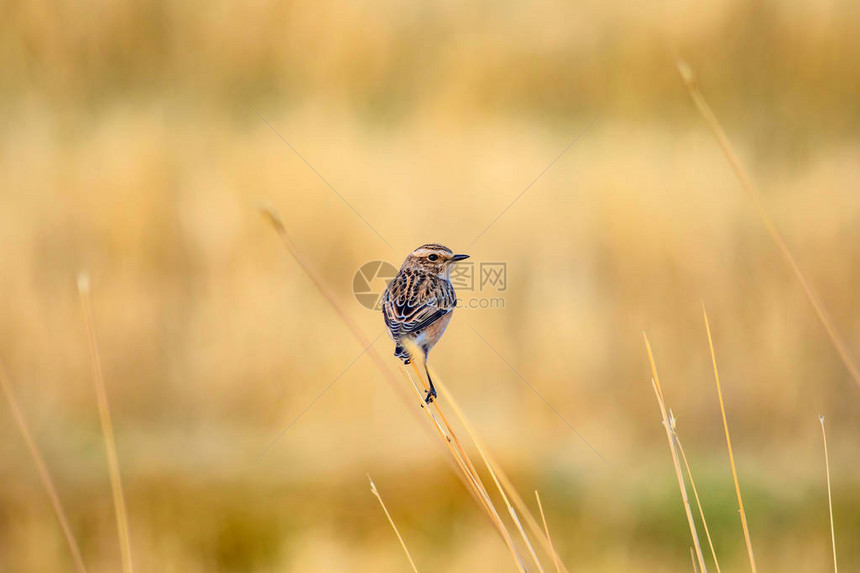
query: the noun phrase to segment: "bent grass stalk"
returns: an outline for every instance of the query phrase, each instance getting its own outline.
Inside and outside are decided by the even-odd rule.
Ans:
[[[496,463],[490,453],[486,452],[488,458],[495,468],[498,477],[506,491],[525,520],[530,530],[546,552],[553,555],[557,559],[559,564],[564,572],[567,573],[566,567],[550,545],[543,532],[530,510],[514,487],[512,483],[505,473],[502,467]]]
[[[488,450],[482,446],[475,432],[471,431],[472,427],[446,387],[443,392],[463,425],[466,429],[492,473],[493,478],[497,479],[497,483],[501,482],[501,486],[510,498],[525,520],[532,533],[546,552],[554,556],[558,561],[563,571],[567,571],[564,563],[560,560],[548,541],[536,520],[527,506],[500,465],[494,459]],[[508,505],[513,519],[520,525],[516,512]],[[434,380],[439,380],[438,374],[433,373]],[[529,539],[523,534],[528,544]],[[439,389],[444,389],[442,384]],[[506,496],[504,501],[508,501]]]
[[[821,426],[824,449],[827,484],[830,523],[831,533],[832,547],[834,566],[834,573],[838,573],[836,547],[835,532],[833,516],[833,512],[829,458],[827,446],[827,440],[823,415],[819,415],[819,421]]]
[[[477,496],[492,522],[499,532],[510,552],[512,557],[521,571],[526,571],[512,538],[498,512],[468,454],[463,447],[438,405],[438,399],[433,404],[422,408],[438,429],[452,456],[457,462],[460,469]],[[425,381],[413,360],[411,364],[416,375],[426,390],[429,390],[429,384]],[[442,419],[447,429],[447,435],[438,423],[435,416],[431,410],[431,406],[435,406],[436,411]],[[424,405],[424,399],[418,390],[417,385],[411,384],[422,406]],[[407,348],[413,356],[418,356],[417,348]],[[407,347],[410,342],[406,341]]]
[[[697,557],[700,570],[703,573],[707,572],[701,547],[692,513],[680,464],[679,457],[673,436],[673,432],[665,404],[651,347],[647,336],[643,331],[643,336],[652,372],[652,386],[655,393],[665,429],[683,503]]]
[[[538,564],[538,561],[528,537],[523,529],[518,514],[509,501],[512,500],[524,517],[533,534],[548,554],[554,555],[555,553],[540,527],[510,481],[504,473],[500,465],[494,460],[489,452],[484,446],[461,409],[438,375],[434,373],[432,377],[460,420],[482,457],[508,508],[509,512],[530,552]],[[559,560],[562,569],[566,571],[563,563]]]
[[[746,517],[741,493],[737,476],[736,468],[727,421],[721,388],[713,343],[707,313],[703,304],[702,306],[704,319],[713,367],[715,380],[721,411],[732,473],[739,509],[740,516],[751,569],[755,573],[757,570]]]
[[[378,500],[384,512],[402,547],[412,568],[415,573],[418,573],[418,570],[402,536],[393,520],[382,498],[369,474],[368,475],[368,479],[370,483],[370,488],[372,493]]]
[[[679,61],[677,66],[692,99],[705,122],[711,130],[741,185],[753,202],[767,231],[795,275],[842,361],[855,383],[860,387],[860,370],[851,355],[845,342],[835,326],[823,302],[802,270],[782,235],[765,209],[760,193],[741,163],[719,121],[709,106],[697,84],[694,72],[690,66],[683,61]]]
[[[438,430],[441,437],[447,441],[449,449],[456,460],[462,462],[461,470],[475,487],[476,491],[485,502],[489,502],[487,509],[498,518],[494,508],[489,500],[489,496],[470,457],[463,447],[444,414],[437,405],[436,409],[446,429],[442,428],[430,407],[424,408],[424,399],[409,373],[404,369],[405,376],[411,383],[421,406]],[[416,376],[424,387],[425,393],[429,391],[429,386],[424,380],[413,360],[411,365]]]
[[[104,439],[110,479],[116,517],[122,561],[123,573],[133,573],[128,518],[122,485],[108,400],[101,365],[100,357],[91,308],[89,278],[83,273],[78,276],[78,286],[90,347],[99,415]]]
[[[423,397],[408,372],[404,367],[404,375],[409,380],[419,402],[432,424],[437,430],[440,437],[446,444],[453,459],[461,473],[461,479],[475,499],[485,510],[494,526],[498,528],[509,547],[513,548],[510,538],[501,521],[499,516],[494,507],[485,488],[467,455],[464,460],[465,451],[462,455],[455,447],[453,439],[443,428],[433,413],[429,408],[423,408]],[[519,560],[514,550],[515,559]]]
[[[22,410],[14,394],[11,384],[7,378],[3,364],[0,361],[0,384],[9,404],[13,417],[33,459],[36,468],[47,494],[54,512],[67,543],[76,569],[80,573],[86,573],[86,569],[76,540],[71,530],[68,519],[42,455],[34,439]]]
[[[493,465],[489,460],[482,445],[469,424],[456,404],[448,391],[446,386],[440,382],[437,377],[437,384],[461,421],[479,453],[499,492],[517,529],[527,548],[530,555],[541,573],[543,573],[543,568],[527,535],[524,530],[515,510],[512,506],[507,495],[498,478]]]

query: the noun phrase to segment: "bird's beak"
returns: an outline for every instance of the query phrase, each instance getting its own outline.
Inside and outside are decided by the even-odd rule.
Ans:
[[[468,259],[470,255],[466,254],[456,254],[451,258],[452,262],[457,262],[463,260]]]

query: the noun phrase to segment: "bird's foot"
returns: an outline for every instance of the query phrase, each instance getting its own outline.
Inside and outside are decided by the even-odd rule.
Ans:
[[[426,391],[426,396],[424,402],[428,405],[432,403],[437,396],[437,394],[435,388],[431,387],[431,389]]]

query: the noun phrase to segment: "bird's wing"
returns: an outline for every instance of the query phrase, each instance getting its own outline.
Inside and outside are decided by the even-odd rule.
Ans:
[[[453,310],[456,305],[456,296],[449,282],[432,275],[420,275],[403,272],[398,274],[389,284],[383,296],[382,309],[386,324],[393,338],[398,340],[405,336],[418,333]]]

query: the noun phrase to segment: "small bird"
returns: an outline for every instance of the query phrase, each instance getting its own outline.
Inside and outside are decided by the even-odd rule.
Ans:
[[[424,365],[430,387],[425,398],[425,403],[430,404],[437,395],[427,367],[427,359],[429,352],[442,336],[450,320],[457,303],[456,294],[450,280],[451,270],[455,263],[468,258],[467,254],[454,254],[452,250],[440,244],[426,244],[417,248],[406,258],[397,274],[388,284],[383,294],[381,305],[387,329],[396,345],[394,355],[408,365],[412,358],[402,342],[408,339],[424,353]]]

